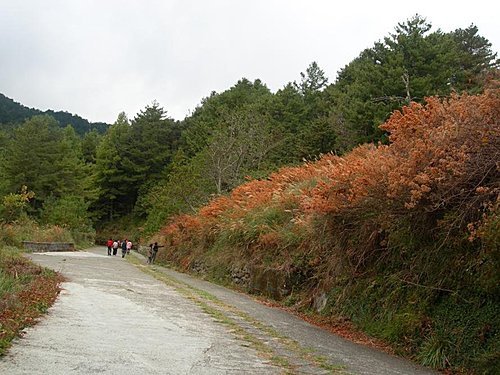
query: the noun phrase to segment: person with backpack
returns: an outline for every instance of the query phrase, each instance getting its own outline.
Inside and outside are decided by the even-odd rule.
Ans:
[[[119,245],[118,241],[116,239],[113,243],[113,255],[116,256],[117,254],[118,249]]]
[[[157,253],[159,249],[160,248],[165,246],[159,246],[157,242],[155,242],[152,246],[151,251],[152,249],[152,254],[150,264],[153,264],[154,260],[155,261]]]
[[[127,252],[127,239],[123,240],[121,244],[122,254],[122,258],[124,258]]]
[[[107,242],[107,255],[110,256],[111,256],[112,253],[113,241],[110,237]]]

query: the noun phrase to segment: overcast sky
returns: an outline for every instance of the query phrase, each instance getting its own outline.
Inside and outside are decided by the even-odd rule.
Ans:
[[[174,119],[182,119],[213,91],[221,92],[229,88],[243,77],[253,80],[259,78],[274,92],[289,82],[300,79],[300,73],[315,60],[333,83],[338,71],[362,51],[393,31],[395,26],[417,13],[426,17],[433,27],[447,32],[474,24],[479,27],[479,33],[491,42],[496,53],[500,47],[500,2],[489,0],[461,1],[420,0],[408,1],[246,0],[0,0],[0,93],[30,107],[68,111],[93,121],[115,122],[119,112],[125,111],[130,118],[154,100],[158,101]]]

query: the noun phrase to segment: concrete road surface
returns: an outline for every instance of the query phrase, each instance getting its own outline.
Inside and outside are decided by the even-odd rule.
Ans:
[[[121,374],[385,374],[432,374],[429,370],[417,366],[410,362],[347,341],[311,325],[286,312],[259,304],[247,296],[195,278],[159,266],[148,266],[140,255],[130,255],[129,262],[118,256],[107,256],[105,247],[96,247],[83,252],[30,254],[34,261],[64,274],[67,278],[60,296],[47,315],[35,327],[27,329],[23,338],[15,341],[8,354],[0,360],[0,374]]]

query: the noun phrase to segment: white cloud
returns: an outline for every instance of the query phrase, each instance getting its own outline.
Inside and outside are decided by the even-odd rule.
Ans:
[[[113,122],[119,112],[124,111],[131,117],[156,98],[174,118],[181,119],[212,91],[224,91],[243,77],[251,79],[259,78],[274,91],[297,78],[310,62],[317,61],[333,81],[338,70],[348,63],[365,48],[392,32],[395,25],[418,13],[424,16],[437,28],[448,31],[477,24],[480,33],[491,41],[496,52],[500,43],[499,27],[493,15],[498,13],[499,7],[494,1],[476,1],[473,7],[468,3],[457,1],[422,1],[403,4],[399,1],[368,2],[357,0],[342,3],[324,0],[294,1],[278,0],[236,1],[222,0],[200,1],[190,0],[176,1],[70,0],[20,1],[0,0],[0,92],[26,105],[43,109],[67,110],[94,121]]]

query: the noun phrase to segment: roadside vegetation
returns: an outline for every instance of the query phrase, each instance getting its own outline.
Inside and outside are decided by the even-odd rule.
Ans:
[[[4,197],[0,210],[3,216],[3,222],[0,222],[0,356],[4,354],[14,338],[20,335],[25,327],[33,325],[36,321],[54,302],[60,290],[60,284],[63,280],[62,276],[52,271],[34,264],[22,255],[22,241],[55,242],[75,242],[74,237],[84,240],[79,245],[84,246],[90,241],[86,236],[78,237],[68,228],[55,225],[41,225],[28,216],[29,201],[34,195],[24,187],[19,194],[10,194]]]
[[[479,95],[454,95],[449,99],[428,98],[425,105],[414,103],[393,114],[381,128],[389,133],[389,145],[362,145],[342,157],[330,154],[301,166],[283,168],[266,179],[250,181],[234,189],[230,195],[217,198],[194,215],[181,215],[163,228],[155,238],[168,246],[158,257],[159,261],[170,262],[186,270],[195,270],[223,283],[239,283],[248,290],[266,294],[300,311],[328,317],[334,322],[341,319],[348,320],[364,331],[391,344],[397,352],[436,369],[464,368],[482,373],[498,373],[499,353],[499,322],[499,210],[500,176],[498,166],[500,158],[500,91],[496,88]],[[245,281],[237,276],[240,270],[249,270],[250,277]]]
[[[19,335],[25,327],[33,325],[36,321],[54,302],[60,290],[61,276],[54,272],[36,265],[23,257],[17,248],[0,245],[0,356],[5,354],[13,339]]]

